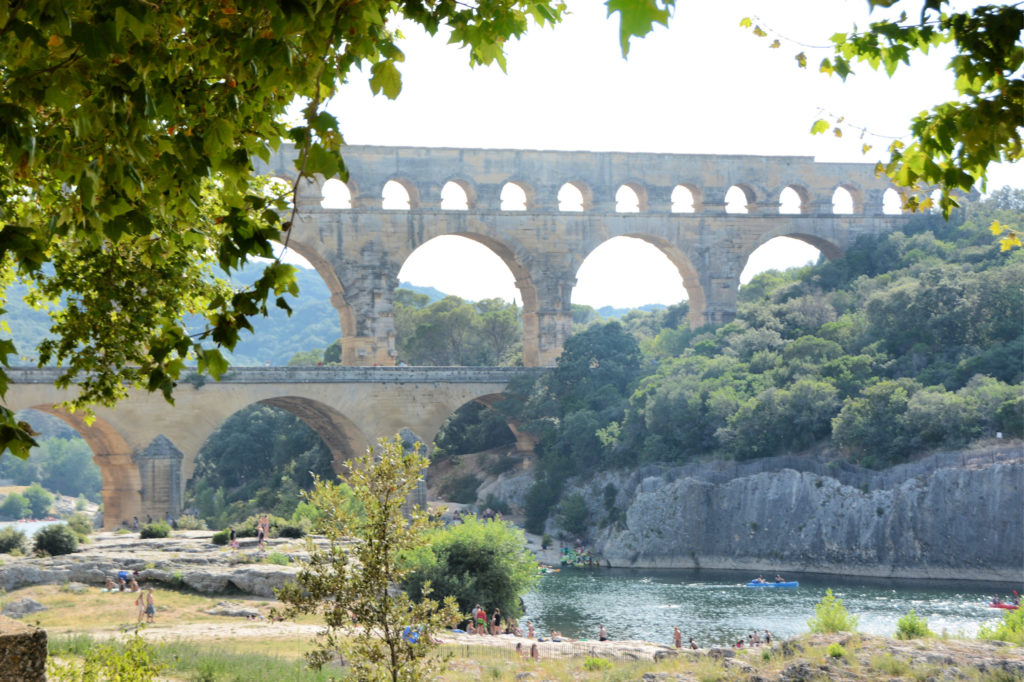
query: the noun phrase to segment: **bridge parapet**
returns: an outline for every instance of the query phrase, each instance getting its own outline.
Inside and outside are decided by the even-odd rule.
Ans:
[[[197,388],[205,384],[223,383],[227,384],[356,383],[413,384],[435,383],[454,384],[507,384],[512,378],[524,375],[534,376],[550,370],[538,367],[478,367],[456,366],[452,367],[424,366],[409,367],[393,366],[368,367],[358,366],[310,366],[306,367],[232,367],[218,380],[211,379],[204,375],[188,374],[179,381],[178,391],[185,390],[190,383]],[[12,384],[53,384],[63,372],[61,368],[45,367],[41,368],[8,368],[7,373]]]

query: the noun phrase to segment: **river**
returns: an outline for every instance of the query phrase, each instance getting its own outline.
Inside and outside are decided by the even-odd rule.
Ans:
[[[1008,595],[1011,587],[978,583],[857,578],[838,576],[785,574],[786,580],[799,580],[800,586],[794,589],[748,588],[743,585],[755,575],[730,571],[594,569],[563,568],[559,573],[546,573],[524,599],[526,614],[521,623],[532,620],[539,635],[548,636],[553,628],[572,638],[595,639],[600,624],[604,624],[611,639],[635,639],[671,644],[672,628],[678,625],[686,642],[691,636],[702,646],[731,644],[756,628],[762,633],[767,628],[779,639],[808,632],[807,620],[814,615],[814,608],[830,586],[851,614],[859,616],[859,632],[892,636],[899,618],[912,609],[927,621],[933,632],[975,636],[981,624],[996,622],[1003,612],[985,605],[994,594]]]
[[[39,520],[41,521],[9,522],[0,522],[0,530],[9,526],[21,531],[30,538],[41,528],[58,523],[62,521],[53,521]]]

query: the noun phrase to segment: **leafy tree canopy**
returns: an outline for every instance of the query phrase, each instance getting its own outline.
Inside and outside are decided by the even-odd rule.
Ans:
[[[38,302],[63,302],[54,319],[54,340],[40,349],[40,362],[54,361],[67,366],[59,385],[80,378],[79,408],[90,402],[111,404],[126,393],[125,383],[171,394],[174,382],[190,357],[216,378],[226,367],[219,348],[232,348],[252,316],[266,313],[268,297],[287,308],[283,295],[296,293],[293,268],[273,261],[249,289],[231,292],[209,276],[212,264],[231,274],[251,256],[270,256],[272,240],[287,241],[287,196],[253,175],[253,164],[287,139],[298,145],[297,174],[346,177],[339,123],[323,106],[351,70],[368,64],[372,91],[394,98],[401,88],[399,35],[389,28],[390,19],[405,17],[433,33],[447,25],[453,43],[468,47],[471,64],[504,63],[503,43],[524,33],[530,23],[556,23],[565,7],[546,0],[513,0],[475,5],[445,2],[375,0],[354,5],[342,0],[199,4],[175,0],[153,4],[127,1],[63,0],[58,2],[4,4],[0,9],[0,159],[7,170],[0,178],[0,281],[5,287],[17,276],[33,285]],[[0,446],[24,458],[31,444],[30,432],[5,408],[0,408]],[[182,320],[189,311],[203,314],[206,329],[190,331]],[[0,341],[0,366],[17,352],[10,341]],[[303,103],[297,126],[285,118],[289,105]],[[6,388],[6,376],[0,373],[0,396]]]

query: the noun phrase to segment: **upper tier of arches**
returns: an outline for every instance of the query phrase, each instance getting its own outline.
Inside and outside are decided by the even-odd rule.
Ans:
[[[784,213],[840,215],[881,215],[892,211],[893,198],[900,195],[886,178],[876,176],[874,163],[819,163],[808,157],[779,157],[732,155],[699,155],[351,146],[343,150],[350,177],[344,183],[336,178],[318,178],[299,187],[299,203],[302,210],[440,210],[679,214],[683,213],[706,214],[742,213],[760,215]],[[294,149],[286,145],[258,170],[291,181],[294,177]]]

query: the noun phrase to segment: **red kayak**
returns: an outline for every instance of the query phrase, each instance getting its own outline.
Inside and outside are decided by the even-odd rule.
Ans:
[[[1006,603],[999,603],[997,604],[991,603],[987,604],[991,608],[996,608],[1010,610],[1016,610],[1020,607],[1018,604]]]

